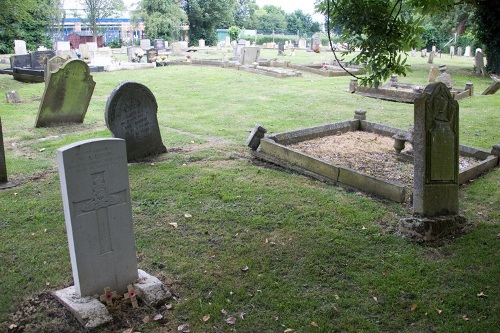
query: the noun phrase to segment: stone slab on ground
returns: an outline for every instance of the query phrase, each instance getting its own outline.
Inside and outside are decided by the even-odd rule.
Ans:
[[[164,284],[157,278],[148,274],[144,271],[139,269],[138,271],[139,279],[132,285],[140,292],[139,295],[142,300],[147,304],[151,306],[155,306],[163,304],[167,300],[172,296],[170,292],[166,288]]]
[[[97,327],[113,320],[105,305],[96,298],[91,296],[80,297],[77,293],[74,286],[72,286],[67,288],[53,292],[52,295],[63,304],[64,307],[70,311],[85,328],[89,329]]]

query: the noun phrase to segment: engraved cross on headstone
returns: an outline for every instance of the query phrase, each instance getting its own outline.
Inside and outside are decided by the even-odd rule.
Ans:
[[[120,196],[124,191],[109,194],[105,182],[104,172],[92,174],[93,184],[92,188],[93,192],[93,198],[80,202],[75,203],[75,204],[81,213],[76,215],[78,216],[85,213],[94,212],[96,215],[99,238],[100,253],[103,254],[113,251],[109,223],[108,209],[109,207],[120,203]]]

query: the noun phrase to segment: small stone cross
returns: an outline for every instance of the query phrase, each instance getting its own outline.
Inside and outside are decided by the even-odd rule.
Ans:
[[[113,301],[113,298],[117,298],[117,294],[116,291],[111,291],[109,287],[106,287],[104,290],[104,294],[99,296],[101,297],[100,298],[101,302],[106,302],[107,305],[112,305]]]
[[[130,299],[133,308],[137,308],[138,306],[137,297],[137,293],[136,291],[130,283],[127,287],[128,291],[128,292],[124,294],[124,299]]]

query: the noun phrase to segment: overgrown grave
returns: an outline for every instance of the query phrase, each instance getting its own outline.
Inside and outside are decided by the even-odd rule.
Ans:
[[[124,139],[126,143],[127,159],[130,162],[140,160],[147,157],[165,153],[167,150],[162,141],[157,116],[158,107],[155,96],[146,86],[139,83],[129,81],[125,81],[116,86],[108,99],[105,110],[105,118],[107,127],[112,133],[114,137]]]
[[[123,298],[131,301],[131,306],[137,307],[137,297],[141,298],[148,305],[159,305],[172,295],[158,279],[137,268],[137,264],[127,163],[127,155],[125,141],[121,139],[90,139],[68,145],[57,150],[57,154],[64,212],[73,276],[74,285],[52,293],[80,322],[86,328],[95,327],[113,320],[105,306],[111,306],[116,299]]]
[[[35,127],[48,127],[68,123],[83,123],[94,89],[95,83],[90,72],[88,65],[82,60],[71,60],[64,63],[64,65],[56,71],[51,73],[43,94],[35,124]]]

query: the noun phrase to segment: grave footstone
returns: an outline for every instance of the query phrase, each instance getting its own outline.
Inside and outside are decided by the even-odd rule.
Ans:
[[[459,104],[453,98],[448,87],[444,83],[438,82],[427,85],[423,93],[414,101],[414,132],[413,136],[414,162],[413,217],[402,219],[399,224],[400,232],[410,238],[420,241],[431,241],[451,234],[462,228],[465,222],[465,218],[458,215],[459,209],[458,191],[459,157]]]
[[[104,293],[103,300],[112,305],[113,296],[126,294],[131,284],[148,303],[162,302],[171,295],[158,280],[137,269],[137,264],[133,226],[125,141],[120,139],[90,139],[68,145],[57,150],[57,155],[64,212],[74,284],[75,285],[55,292],[52,294],[69,309],[85,327],[91,328],[112,320],[106,308],[95,296]]]
[[[161,154],[167,151],[162,142],[157,116],[157,102],[152,92],[145,86],[139,83],[126,81],[119,84],[113,91],[108,99],[105,110],[105,115],[106,125],[112,133],[114,137],[125,139],[126,143],[128,161],[135,161],[150,156]]]
[[[10,91],[6,92],[6,97],[7,103],[21,103],[21,99],[18,92],[16,91]]]
[[[51,73],[48,84],[46,84],[35,125],[35,127],[46,127],[66,123],[83,123],[84,118],[92,96],[95,85],[88,66],[83,60],[72,60],[67,62],[58,71]]]

